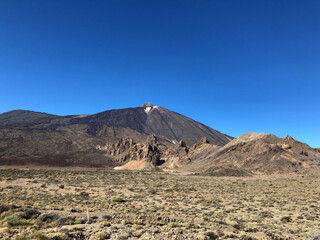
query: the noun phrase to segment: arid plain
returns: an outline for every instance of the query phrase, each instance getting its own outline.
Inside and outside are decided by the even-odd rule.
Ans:
[[[287,174],[259,175],[244,177],[223,177],[174,174],[161,171],[143,171],[137,172],[100,169],[11,169],[1,168],[0,173],[0,239],[7,239],[309,239],[314,239],[319,234],[320,218],[320,168],[315,168],[304,172]]]

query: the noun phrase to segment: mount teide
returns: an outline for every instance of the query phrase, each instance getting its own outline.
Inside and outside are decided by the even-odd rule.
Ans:
[[[147,103],[139,107],[107,111],[90,115],[59,116],[43,113],[21,110],[17,110],[0,114],[0,164],[4,165],[26,164],[66,166],[70,165],[83,166],[114,166],[120,164],[112,157],[107,155],[99,146],[106,146],[109,144],[115,144],[123,138],[129,138],[136,142],[146,142],[148,135],[154,135],[163,146],[168,146],[177,143],[182,140],[190,146],[198,142],[201,138],[206,137],[213,144],[219,146],[223,146],[232,140],[233,138],[202,124],[184,116],[164,108]]]
[[[233,138],[219,132],[211,128],[193,120],[177,113],[161,107],[155,106],[150,103],[146,103],[140,107],[108,111],[80,118],[76,118],[71,121],[72,124],[87,124],[88,126],[87,133],[97,136],[108,136],[120,138],[129,137],[137,141],[144,141],[148,135],[152,134],[161,140],[173,143],[177,143],[181,140],[185,141],[187,145],[191,145],[199,141],[202,137],[207,137],[210,142],[217,145],[222,146],[226,144],[233,139]]]

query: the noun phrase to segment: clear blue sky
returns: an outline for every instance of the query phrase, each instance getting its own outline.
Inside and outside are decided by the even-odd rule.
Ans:
[[[0,0],[0,113],[16,109],[23,109],[47,112],[59,115],[93,113],[118,108],[134,107],[149,102],[173,110],[235,137],[248,132],[266,132],[282,137],[289,135],[314,147],[320,147],[320,1],[282,0],[238,1],[166,0],[64,1],[45,0],[33,1]]]

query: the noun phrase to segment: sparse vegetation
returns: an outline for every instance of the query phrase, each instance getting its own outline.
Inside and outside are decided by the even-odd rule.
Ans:
[[[21,234],[15,237],[15,240],[49,240],[49,239],[44,233],[40,232],[33,232],[35,233],[25,234]]]
[[[310,172],[285,175],[256,175],[248,177],[218,177],[195,175],[188,176],[168,174],[164,172],[119,172],[103,170],[76,171],[0,169],[0,239],[83,239],[91,237],[91,239],[135,239],[144,238],[171,239],[183,237],[189,239],[312,239],[317,233],[320,222],[320,183],[320,169],[315,169]],[[68,187],[60,188],[61,183]]]
[[[95,234],[95,237],[100,240],[107,239],[111,238],[110,237],[110,235],[104,232],[99,232]]]
[[[113,198],[113,201],[116,202],[121,202],[119,203],[124,202],[126,201],[121,197],[117,197]]]
[[[282,222],[287,223],[292,222],[292,217],[290,216],[287,216],[283,217],[280,219]]]
[[[6,219],[6,223],[5,225],[9,227],[20,227],[27,226],[31,224],[30,221],[29,221],[21,216],[21,213],[16,213],[12,214],[13,215],[7,217]]]

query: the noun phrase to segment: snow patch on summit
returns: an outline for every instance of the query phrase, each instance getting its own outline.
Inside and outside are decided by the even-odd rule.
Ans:
[[[148,114],[154,109],[160,108],[157,106],[146,106],[144,109],[144,111]]]
[[[152,110],[152,107],[147,107],[144,109],[147,114]]]

